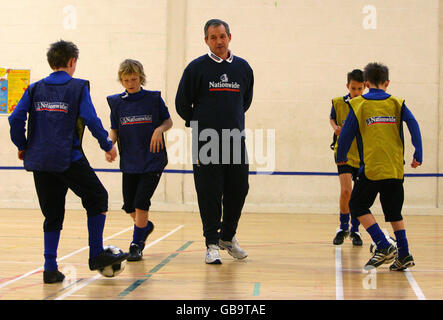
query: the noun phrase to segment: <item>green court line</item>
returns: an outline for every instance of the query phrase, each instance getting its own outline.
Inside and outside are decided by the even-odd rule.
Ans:
[[[148,272],[144,279],[140,279],[136,281],[118,295],[121,298],[123,298],[133,291],[143,283],[149,279],[153,274],[157,272],[179,254],[178,252],[183,251],[193,243],[193,241],[189,241],[183,245],[178,249],[176,250],[177,252],[170,255],[157,265]]]
[[[69,285],[65,287],[46,297],[42,300],[48,300],[54,297],[63,291],[72,287],[76,285],[80,282],[84,280],[84,278],[80,278]]]
[[[260,282],[258,282],[254,284],[253,296],[259,296],[260,292],[260,288],[261,286]]]

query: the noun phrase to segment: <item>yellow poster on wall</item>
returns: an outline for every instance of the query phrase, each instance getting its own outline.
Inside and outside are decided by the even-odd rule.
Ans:
[[[12,69],[0,68],[0,114],[9,114],[13,112],[16,106],[24,93],[28,87],[30,83],[30,70]]]

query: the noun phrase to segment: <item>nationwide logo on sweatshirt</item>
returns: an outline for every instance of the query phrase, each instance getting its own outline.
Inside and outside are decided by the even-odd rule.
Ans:
[[[221,81],[224,82],[228,82],[229,81],[228,78],[227,74],[223,74],[220,78]]]
[[[136,115],[138,116],[133,116],[121,117],[120,119],[120,123],[122,126],[127,125],[131,125],[148,123],[152,123],[152,115]]]
[[[67,113],[69,108],[68,104],[64,102],[35,102],[34,104],[36,112],[37,111],[43,111],[58,112],[62,112]]]
[[[374,116],[376,117],[371,117],[367,119],[366,118],[366,122],[367,126],[375,124],[395,124],[396,122],[396,117],[394,116]]]
[[[219,82],[215,82],[213,81],[209,82],[209,91],[223,91],[240,92],[240,86],[241,85],[236,82],[229,82],[229,80],[227,74],[224,74],[220,76],[220,80]]]

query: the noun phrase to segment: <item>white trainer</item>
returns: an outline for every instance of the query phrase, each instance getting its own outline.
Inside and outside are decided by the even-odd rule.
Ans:
[[[221,258],[219,254],[219,246],[218,246],[214,244],[210,244],[207,249],[206,254],[205,260],[206,264],[222,264]]]
[[[246,252],[240,247],[238,242],[234,235],[231,241],[224,241],[220,239],[219,241],[219,245],[221,250],[227,250],[229,254],[233,257],[237,259],[243,259],[247,257],[248,256]]]

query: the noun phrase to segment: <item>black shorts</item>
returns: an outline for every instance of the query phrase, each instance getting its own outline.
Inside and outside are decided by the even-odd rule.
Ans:
[[[391,222],[400,221],[403,219],[401,213],[404,200],[404,195],[403,180],[397,179],[390,179],[374,181],[367,179],[363,173],[356,179],[349,204],[352,217],[355,218],[366,214],[371,213],[370,208],[373,204],[378,193],[380,194],[380,201],[386,222]]]
[[[87,160],[83,158],[81,160],[71,163],[70,167],[63,172],[49,172],[33,171],[34,180],[39,202],[42,212],[45,217],[44,227],[44,231],[50,231],[61,230],[64,217],[65,207],[65,200],[68,188],[81,198],[82,204],[89,216],[100,214],[108,211],[108,193],[93,170],[90,166]]]
[[[345,173],[350,173],[352,174],[352,178],[355,182],[356,177],[357,177],[359,172],[359,168],[356,168],[349,165],[337,165],[338,175]]]
[[[137,174],[133,174],[123,173],[122,185],[124,203],[122,209],[127,213],[134,213],[136,208],[142,210],[149,211],[151,204],[151,199],[157,187],[162,174],[161,172],[147,172],[149,173]]]

